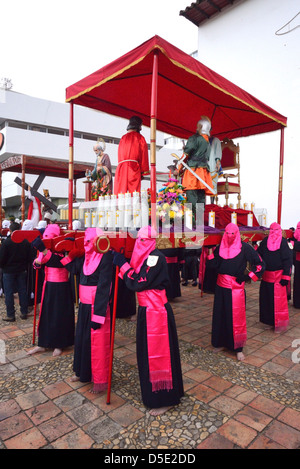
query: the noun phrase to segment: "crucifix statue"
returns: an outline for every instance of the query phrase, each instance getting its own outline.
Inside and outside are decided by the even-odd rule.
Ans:
[[[38,190],[44,179],[46,175],[43,173],[41,173],[31,188],[28,184],[24,182],[24,189],[30,192],[30,196],[25,199],[25,210],[28,210],[28,218],[31,218],[33,215],[30,205],[31,203],[33,209],[35,201],[38,206],[36,210],[38,210],[39,214],[36,218],[37,222],[39,221],[37,218],[41,219],[40,205],[41,203],[45,205],[50,209],[57,212],[57,206],[51,201],[38,192]],[[22,187],[22,180],[17,176],[14,181],[20,186]],[[36,199],[34,200],[32,199],[32,195]]]

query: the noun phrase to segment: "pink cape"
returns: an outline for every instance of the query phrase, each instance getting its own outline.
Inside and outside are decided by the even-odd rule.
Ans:
[[[241,251],[242,244],[239,230],[238,226],[230,222],[225,228],[225,232],[222,238],[219,251],[220,256],[225,259],[231,259],[237,256]]]
[[[267,247],[269,251],[275,251],[280,249],[280,247],[282,239],[282,233],[281,226],[277,223],[271,223],[270,228],[269,235],[267,241]]]

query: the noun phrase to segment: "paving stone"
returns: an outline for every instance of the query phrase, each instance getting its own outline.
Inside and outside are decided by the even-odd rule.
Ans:
[[[300,431],[300,412],[296,411],[292,409],[287,408],[278,416],[278,420]]]
[[[114,421],[108,417],[104,416],[89,424],[84,426],[83,429],[96,443],[101,443],[106,440],[112,439],[114,436],[119,434],[122,429],[122,426]]]
[[[221,396],[210,402],[210,405],[214,408],[221,411],[227,415],[232,416],[240,410],[244,405],[236,400],[226,396]]]
[[[35,449],[39,449],[45,446],[47,442],[45,438],[37,428],[32,428],[6,441],[5,445],[7,449],[12,449],[16,450],[21,449],[29,449],[33,450]]]
[[[272,418],[248,406],[246,406],[234,416],[235,420],[236,420],[250,427],[259,432],[262,432],[267,425],[272,421]]]
[[[67,394],[65,394],[55,399],[54,402],[63,412],[67,412],[82,405],[85,399],[85,397],[79,393],[75,391],[74,391]]]
[[[235,445],[234,444],[233,442],[227,439],[221,435],[217,433],[214,433],[203,441],[200,445],[198,445],[197,449],[208,449],[212,450],[229,449],[233,449]]]
[[[66,434],[77,428],[76,424],[69,419],[64,413],[52,419],[48,420],[40,425],[38,427],[41,432],[45,437],[48,441],[52,442],[56,440]]]
[[[58,439],[52,443],[52,449],[61,449],[65,450],[70,449],[72,450],[89,449],[91,448],[94,442],[89,436],[80,429],[77,429]]]
[[[59,409],[52,401],[48,401],[36,407],[34,407],[30,409],[25,412],[26,414],[31,420],[34,424],[34,425],[38,425],[46,421],[55,417],[59,414],[61,413],[61,409]]]
[[[2,364],[0,367],[0,378],[2,377],[6,377],[4,376],[9,375],[14,372],[18,370],[17,369],[13,364],[7,363],[9,364]]]
[[[141,412],[130,404],[125,404],[125,405],[114,410],[109,413],[109,417],[124,427],[128,426],[139,419],[144,417],[144,413]]]
[[[18,414],[4,420],[0,421],[0,436],[2,440],[6,440],[32,427],[33,425],[29,418],[23,413],[18,413]]]
[[[38,359],[37,361],[35,357],[26,357],[21,359],[13,361],[14,366],[18,369],[21,370],[25,368],[29,367],[38,363]]]
[[[218,392],[208,387],[201,384],[199,384],[190,390],[189,393],[201,401],[207,403],[211,401],[216,398],[219,394]]]
[[[248,448],[249,449],[263,450],[268,449],[266,450],[275,449],[277,450],[281,449],[283,450],[287,448],[285,448],[264,435],[259,435],[254,441]]]
[[[280,412],[284,409],[284,406],[283,406],[272,400],[263,396],[258,396],[257,398],[253,400],[250,404],[250,406],[265,413],[266,414],[271,416],[272,417],[277,417]]]
[[[242,448],[247,448],[257,435],[256,431],[240,423],[233,419],[232,419],[227,422],[219,429],[218,428],[218,433],[230,441]]]
[[[68,412],[67,413],[68,417],[75,421],[76,424],[80,426],[86,425],[88,423],[97,419],[104,414],[103,413],[97,406],[96,406],[89,402],[87,403],[82,405]]]
[[[288,449],[296,449],[300,447],[300,431],[295,430],[295,429],[280,422],[275,421],[265,430],[264,435]]]
[[[16,397],[16,400],[20,406],[23,410],[27,410],[38,405],[47,401],[48,399],[41,391],[37,390],[38,391],[33,391],[29,393],[19,396]]]
[[[71,391],[73,389],[67,383],[63,382],[56,382],[58,383],[51,384],[47,386],[42,390],[44,394],[46,394],[49,399],[54,399],[58,397]]]
[[[21,411],[21,409],[17,402],[13,399],[11,399],[11,400],[0,403],[0,421],[4,420],[17,414]]]

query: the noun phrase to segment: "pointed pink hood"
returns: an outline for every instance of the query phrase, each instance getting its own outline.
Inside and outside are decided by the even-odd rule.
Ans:
[[[300,241],[300,222],[298,222],[297,227],[294,233],[294,238],[298,241]]]
[[[43,234],[43,239],[52,239],[55,237],[60,236],[60,229],[59,225],[55,224],[48,224]]]
[[[157,232],[150,226],[145,226],[140,229],[135,243],[132,255],[130,262],[131,267],[135,270],[136,273],[139,273],[142,266],[144,262],[148,257],[150,253],[154,250],[156,246],[156,242]]]
[[[241,251],[242,244],[239,229],[237,225],[230,222],[225,228],[225,232],[222,238],[219,251],[220,256],[225,259],[230,259],[236,257]]]
[[[282,233],[281,226],[277,223],[275,222],[270,225],[270,229],[269,234],[267,241],[267,246],[268,250],[273,251],[279,250],[280,248],[281,243],[282,239]]]
[[[87,228],[85,231],[84,241],[85,257],[83,268],[83,273],[88,276],[94,273],[101,261],[103,254],[99,253],[94,250],[94,241],[96,237],[104,234],[102,230],[94,228]]]

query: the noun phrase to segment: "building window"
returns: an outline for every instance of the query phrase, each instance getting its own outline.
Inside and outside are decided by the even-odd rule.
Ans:
[[[64,130],[52,128],[48,128],[48,133],[51,134],[60,135],[64,136]]]

